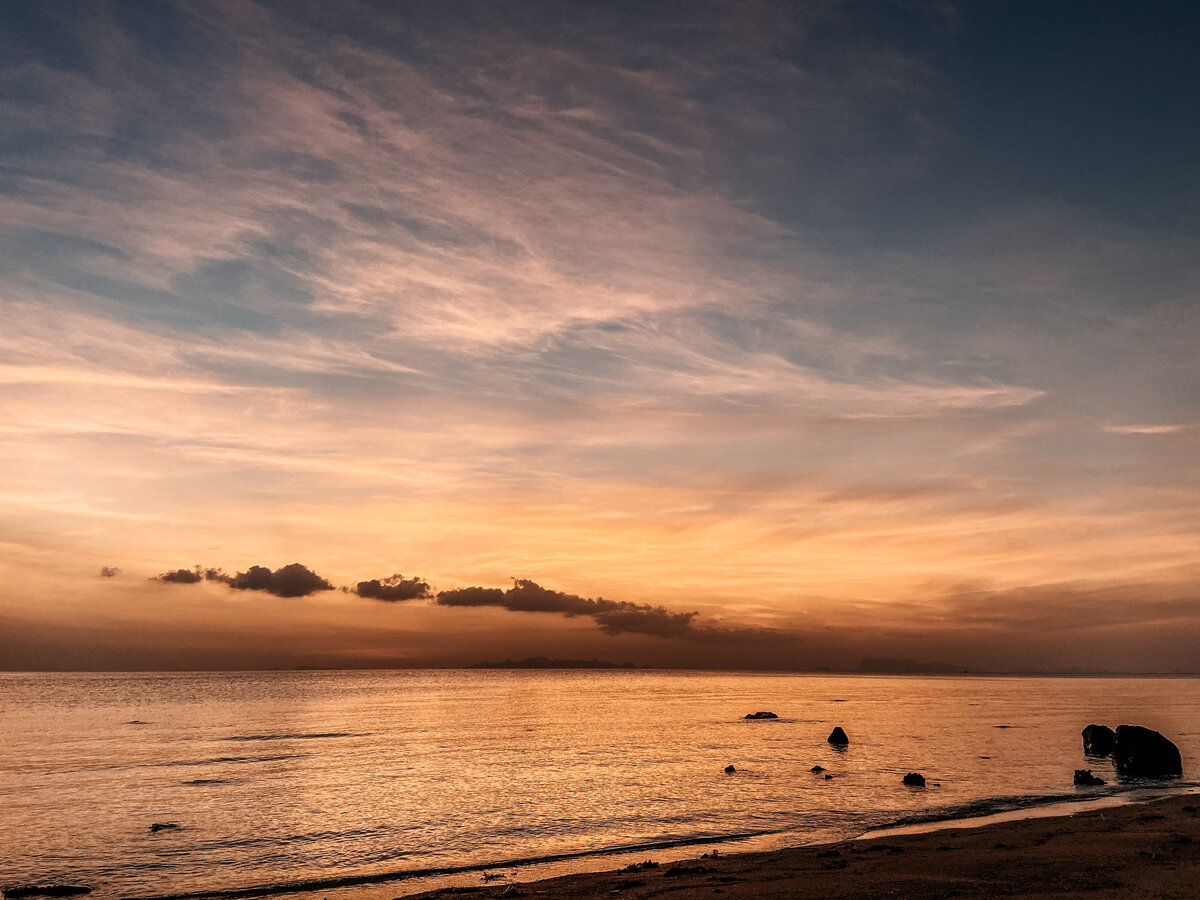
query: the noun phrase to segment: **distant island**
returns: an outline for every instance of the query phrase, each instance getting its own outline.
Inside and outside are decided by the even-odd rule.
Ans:
[[[961,666],[939,661],[929,662],[921,662],[906,658],[873,658],[869,657],[861,660],[854,672],[859,673],[884,674],[977,674],[981,671]]]
[[[520,660],[483,661],[470,666],[471,669],[633,669],[637,667],[631,662],[620,664],[609,661],[596,659],[588,660],[554,659],[539,656]]]

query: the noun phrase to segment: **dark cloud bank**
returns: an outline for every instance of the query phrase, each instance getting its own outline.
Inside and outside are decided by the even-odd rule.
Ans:
[[[992,671],[1058,671],[1070,660],[1091,671],[1197,671],[1195,642],[1200,636],[1195,613],[1200,604],[1193,582],[1164,586],[1124,585],[1086,590],[1080,586],[1050,585],[1003,591],[949,589],[919,610],[910,606],[905,621],[814,622],[808,629],[733,627],[699,621],[697,611],[677,612],[661,606],[587,597],[546,588],[529,579],[514,579],[510,588],[472,586],[435,592],[424,579],[397,575],[361,581],[340,590],[387,603],[432,599],[437,607],[481,607],[591,619],[603,635],[621,637],[659,664],[689,667],[809,669],[820,666],[847,671],[863,656],[904,656],[924,660],[944,658],[967,659]],[[297,562],[275,570],[259,565],[233,575],[202,566],[165,572],[155,579],[166,584],[222,583],[232,589],[262,591],[281,597],[300,597],[335,589],[329,581]],[[665,640],[653,650],[638,641],[648,637]],[[958,663],[945,668],[962,670]]]
[[[362,597],[381,600],[387,602],[396,602],[414,599],[422,599],[432,597],[433,593],[430,587],[424,580],[418,578],[406,579],[398,573],[384,579],[375,579],[358,582],[352,591]]]
[[[222,583],[234,589],[262,591],[281,597],[300,597],[336,589],[332,583],[301,563],[293,563],[274,570],[262,565],[250,566],[246,571],[231,575],[218,568],[207,568],[197,565],[190,569],[182,568],[160,574],[155,580],[167,584],[194,584],[204,581]],[[430,586],[420,578],[405,579],[401,574],[397,573],[385,578],[360,581],[353,588],[343,587],[342,590],[367,598],[391,602],[428,598],[434,596]]]
[[[592,618],[603,632],[610,635],[635,634],[694,640],[737,640],[741,638],[769,639],[779,633],[757,629],[729,629],[696,625],[697,612],[674,612],[662,606],[586,597],[545,588],[528,579],[514,579],[512,588],[506,589],[473,586],[434,593],[427,581],[420,578],[406,578],[397,573],[385,578],[360,581],[341,590],[366,598],[389,602],[436,598],[436,605],[451,607],[495,607],[517,612],[535,612],[560,614],[569,618],[582,617]],[[299,597],[334,589],[331,583],[302,564],[294,563],[273,571],[265,566],[251,566],[247,571],[230,575],[217,568],[182,568],[160,574],[156,580],[168,584],[194,584],[204,581],[223,583],[236,590],[258,590],[282,597]]]
[[[697,630],[693,623],[698,612],[673,613],[665,608],[627,602],[587,598],[544,588],[529,579],[514,579],[514,586],[508,589],[472,587],[439,592],[436,603],[445,606],[493,606],[520,612],[542,612],[559,613],[568,617],[584,616],[593,618],[602,630],[608,634],[637,633],[666,637],[687,637]]]
[[[262,591],[281,597],[302,597],[321,591],[334,590],[332,584],[302,564],[293,563],[274,570],[258,565],[252,566],[246,571],[231,575],[224,573],[220,568],[204,568],[198,565],[191,569],[179,569],[161,574],[155,580],[170,584],[193,584],[206,581],[223,583],[234,589]]]

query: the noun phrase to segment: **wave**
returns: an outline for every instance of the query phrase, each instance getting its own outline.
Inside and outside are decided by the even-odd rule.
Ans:
[[[308,758],[311,754],[283,754],[281,755],[253,756],[226,756],[197,760],[181,760],[124,767],[112,767],[116,768],[151,768],[189,766],[196,766],[231,763],[236,764],[281,761],[286,760]]]
[[[238,783],[239,779],[200,778],[182,782],[183,785],[190,786],[201,786],[218,785]]]
[[[325,732],[327,733],[300,733],[278,734],[243,735],[230,736],[214,739],[219,741],[248,742],[288,740],[346,738],[370,736],[375,733]]]
[[[104,771],[124,771],[128,770],[179,767],[187,767],[224,764],[244,764],[309,758],[312,754],[281,754],[277,755],[253,756],[225,756],[195,760],[176,760],[152,763],[140,763],[129,765],[111,765],[89,766],[57,770],[61,773],[97,772]]]
[[[419,878],[446,876],[504,868],[522,867],[580,859],[735,841],[781,833],[778,829],[719,834],[710,834],[666,840],[622,844],[596,849],[508,859],[457,866],[435,867],[356,875],[334,876],[286,881],[236,888],[128,897],[122,900],[231,900],[377,884]]]
[[[911,826],[974,819],[1004,813],[1029,810],[1062,803],[1086,803],[1094,800],[1131,795],[1148,790],[1165,793],[1186,792],[1200,786],[1200,782],[1175,780],[1168,783],[1153,780],[1131,779],[1124,782],[1105,786],[1104,789],[1031,795],[1014,795],[982,799],[951,806],[936,808],[922,813],[901,817],[873,827],[867,833]]]

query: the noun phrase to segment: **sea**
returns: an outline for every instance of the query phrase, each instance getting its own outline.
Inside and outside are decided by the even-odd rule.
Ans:
[[[1124,800],[1195,788],[1200,770],[1200,680],[1187,678],[867,676],[641,670],[390,670],[167,673],[0,673],[0,887],[56,883],[89,886],[95,899],[126,898],[287,896],[381,900],[435,887],[516,881],[573,871],[618,868],[630,862],[839,841],[888,826]],[[1183,756],[1185,778],[1164,784],[1119,780],[1107,760],[1085,758],[1080,732],[1091,723],[1147,725],[1175,740]],[[1071,779],[1077,768],[1090,768],[1108,784],[1076,789]],[[826,742],[835,725],[849,736],[844,750]],[[910,770],[926,776],[925,789],[901,784]],[[774,711],[776,719],[746,720],[756,711]]]

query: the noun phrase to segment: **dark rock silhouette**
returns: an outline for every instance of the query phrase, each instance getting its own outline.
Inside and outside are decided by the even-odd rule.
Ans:
[[[1178,777],[1182,775],[1182,765],[1180,753],[1176,745],[1160,733],[1140,726],[1121,725],[1116,728],[1113,754],[1115,767],[1119,775],[1127,777],[1161,778]]]
[[[815,765],[809,770],[815,774],[819,774],[826,771],[825,767],[819,765]]]
[[[1080,770],[1075,770],[1073,781],[1076,786],[1097,786],[1106,784],[1105,780],[1094,775],[1090,770],[1082,769]]]
[[[910,772],[903,777],[902,782],[904,785],[912,787],[925,787],[926,783],[926,780],[922,774],[918,773]]]
[[[1115,732],[1110,727],[1093,723],[1086,726],[1082,732],[1085,755],[1103,757],[1112,755],[1115,741]]]
[[[835,777],[831,774],[827,773],[825,773],[823,777],[826,780],[831,780]]]
[[[164,830],[169,830],[178,829],[180,826],[176,823],[154,823],[148,828],[152,832],[156,832]]]
[[[839,726],[836,726],[826,741],[831,744],[838,745],[848,745],[849,741],[847,736],[843,729]]]
[[[724,772],[727,774],[732,774],[736,773],[736,769],[734,765],[729,765],[725,767]]]
[[[777,714],[767,711],[760,711],[744,716],[744,719],[751,720],[775,719],[779,718]]]
[[[44,896],[45,897],[61,897],[74,896],[91,893],[93,888],[83,885],[61,884],[53,884],[39,885],[33,884],[10,887],[3,890],[3,896],[10,899]]]

